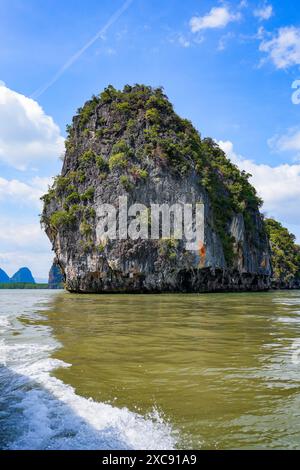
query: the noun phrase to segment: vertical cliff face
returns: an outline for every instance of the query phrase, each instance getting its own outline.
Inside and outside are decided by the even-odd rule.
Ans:
[[[79,110],[70,127],[62,173],[44,198],[43,224],[52,244],[59,264],[65,275],[67,289],[78,292],[149,292],[182,291],[186,292],[261,290],[269,288],[271,271],[269,244],[259,209],[260,201],[246,174],[239,171],[211,139],[202,139],[190,122],[177,116],[162,90],[143,86],[126,86],[122,92],[110,87],[87,103]],[[187,239],[176,239],[176,234],[158,239],[110,239],[99,234],[103,204],[111,204],[119,216],[119,198],[127,196],[128,207],[137,202],[150,209],[151,204],[186,205],[204,204],[205,241],[193,251],[187,250]],[[149,235],[152,229],[149,220]]]

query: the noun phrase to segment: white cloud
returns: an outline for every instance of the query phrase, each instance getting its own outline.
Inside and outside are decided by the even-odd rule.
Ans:
[[[7,180],[0,177],[0,209],[2,201],[2,206],[6,211],[3,216],[3,211],[0,212],[0,267],[6,271],[11,275],[21,267],[26,266],[30,268],[36,277],[40,277],[47,278],[50,267],[54,256],[51,250],[50,243],[45,234],[41,229],[38,214],[42,205],[40,199],[41,196],[46,193],[48,187],[52,182],[52,178],[48,178],[36,177],[27,184],[16,179],[12,180]],[[26,205],[32,210],[33,216],[29,218],[22,215],[22,210]],[[13,204],[16,209],[14,213],[9,214],[7,210],[8,201]]]
[[[64,148],[64,140],[60,133],[60,130],[51,117],[46,115],[43,110],[37,102],[21,94],[9,89],[2,83],[0,83],[0,162],[4,163],[19,170],[24,170],[33,165],[45,164],[48,161],[58,159]]]
[[[196,33],[205,29],[219,28],[223,28],[227,26],[231,22],[239,20],[241,17],[240,13],[235,14],[230,12],[226,6],[220,7],[213,7],[208,14],[202,16],[195,16],[191,18],[190,23],[191,32]]]
[[[283,224],[294,225],[298,226],[298,236],[300,239],[300,165],[294,164],[292,165],[284,164],[274,167],[264,164],[258,164],[235,153],[232,142],[228,141],[219,141],[219,145],[233,162],[241,169],[252,175],[251,182],[257,190],[259,195],[264,201],[263,210],[267,212],[268,216],[273,216],[279,219]]]
[[[17,218],[11,218],[0,217],[0,267],[6,271],[11,276],[21,267],[26,266],[30,268],[35,276],[40,277],[47,278],[52,262],[54,256],[51,250],[50,243],[40,227],[38,219],[34,219],[26,223],[22,222]]]
[[[263,26],[260,26],[258,29],[256,34],[254,38],[260,40],[264,39],[267,33],[266,32]]]
[[[187,48],[191,46],[191,44],[189,40],[182,35],[179,35],[178,40],[179,45],[182,47]]]
[[[282,152],[289,151],[296,152],[300,152],[300,127],[296,127],[288,130],[287,134],[280,136],[277,135],[270,139],[269,139],[268,143],[271,148],[276,151]]]
[[[274,64],[278,69],[285,69],[292,66],[300,65],[300,29],[293,26],[280,28],[276,35],[272,39],[263,41],[259,46],[260,51],[268,54],[268,57]]]
[[[234,33],[230,32],[228,32],[228,33],[222,36],[219,41],[218,45],[218,49],[219,51],[223,51],[225,50],[227,46],[229,41],[235,37]]]
[[[41,204],[40,197],[47,192],[48,187],[52,182],[52,178],[48,178],[36,177],[32,179],[30,183],[25,183],[20,181],[16,179],[8,180],[4,178],[0,177],[0,201],[5,201],[16,202],[20,206],[28,205],[40,208]]]
[[[22,267],[28,267],[31,271],[35,279],[36,280],[42,278],[46,280],[52,264],[55,255],[51,252],[48,246],[48,250],[44,250],[41,252],[36,252],[27,250],[25,251],[12,251],[0,252],[0,266],[10,277]]]
[[[109,47],[105,49],[105,53],[109,56],[112,56],[117,54],[117,53],[116,49],[112,48],[113,47]]]
[[[262,7],[254,10],[254,13],[253,13],[255,17],[259,18],[260,21],[267,20],[271,18],[273,14],[273,7],[270,3],[270,5],[268,5],[267,4]]]
[[[191,39],[187,35],[180,33],[172,33],[168,39],[169,43],[186,49],[190,47],[194,44],[199,44],[205,39],[198,37],[194,38],[194,37]]]
[[[40,228],[38,223],[22,224],[21,225],[15,220],[9,219],[5,219],[5,217],[3,221],[1,217],[0,224],[0,238],[1,248],[5,244],[13,245],[15,249],[22,247],[22,248],[26,247],[31,249],[38,246],[39,248],[44,247],[44,239],[43,234]]]
[[[21,180],[17,177],[9,179],[0,176],[0,267],[4,269],[11,275],[22,266],[28,266],[36,277],[47,277],[53,257],[49,241],[41,229],[38,214],[41,209],[40,197],[47,192],[48,186],[52,184],[52,178],[38,176],[28,178],[28,173],[23,172]],[[0,83],[0,163],[21,170],[43,168],[44,173],[47,166],[57,160],[64,147],[64,140],[58,127],[50,116],[47,116],[37,102],[7,88],[4,83]]]

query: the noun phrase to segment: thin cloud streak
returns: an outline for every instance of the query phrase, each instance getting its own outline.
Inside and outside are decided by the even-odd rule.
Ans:
[[[120,9],[115,12],[108,21],[96,34],[93,38],[89,41],[75,54],[68,60],[54,76],[52,79],[43,86],[36,90],[30,97],[35,99],[39,97],[44,93],[52,86],[56,83],[59,78],[75,63],[95,42],[105,34],[108,30],[121,16],[130,6],[134,0],[127,0]]]

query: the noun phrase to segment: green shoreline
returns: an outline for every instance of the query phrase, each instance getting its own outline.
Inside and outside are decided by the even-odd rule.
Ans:
[[[46,283],[35,283],[37,284],[29,283],[0,283],[0,289],[48,289],[48,284]]]

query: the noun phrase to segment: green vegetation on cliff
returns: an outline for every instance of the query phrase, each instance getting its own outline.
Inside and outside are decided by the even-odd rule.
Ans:
[[[270,218],[265,220],[265,226],[270,241],[272,253],[272,261],[274,276],[273,274],[274,282],[278,284],[278,286],[292,285],[298,282],[300,285],[300,246],[295,244],[295,236],[292,234],[276,220]]]

